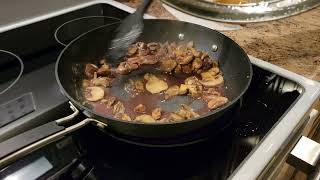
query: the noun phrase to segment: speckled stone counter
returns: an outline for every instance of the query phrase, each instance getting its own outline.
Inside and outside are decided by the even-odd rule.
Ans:
[[[241,30],[224,32],[224,34],[230,37],[243,47],[248,54],[269,62],[314,80],[320,81],[320,7],[319,7],[307,12],[287,18],[269,22],[245,24]],[[162,7],[160,0],[155,0],[148,9],[148,13],[159,18],[168,19],[173,19],[175,18]],[[119,2],[126,4],[132,7],[135,7],[139,4],[140,0],[119,0]]]

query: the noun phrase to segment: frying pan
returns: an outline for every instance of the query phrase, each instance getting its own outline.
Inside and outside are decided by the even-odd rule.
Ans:
[[[194,41],[196,48],[209,53],[209,56],[218,61],[220,68],[224,74],[225,86],[225,93],[229,100],[227,104],[220,108],[214,110],[199,117],[180,122],[156,124],[149,124],[119,120],[109,116],[108,117],[93,111],[90,107],[82,105],[81,85],[84,78],[84,65],[88,63],[97,63],[103,57],[106,50],[113,31],[117,28],[118,23],[102,26],[83,34],[73,41],[63,50],[58,58],[56,65],[56,78],[62,92],[70,101],[73,105],[71,106],[75,113],[69,117],[52,122],[46,127],[51,133],[47,133],[47,137],[41,139],[37,138],[32,142],[24,143],[29,145],[15,152],[12,148],[8,148],[5,143],[0,143],[0,149],[4,148],[0,157],[6,157],[0,160],[0,165],[4,162],[9,162],[14,159],[57,139],[62,136],[78,129],[91,122],[99,127],[107,129],[107,131],[121,134],[128,136],[147,138],[164,138],[181,136],[219,121],[223,121],[226,119],[220,117],[231,109],[245,92],[250,84],[252,73],[252,67],[248,57],[241,47],[229,38],[218,32],[198,25],[184,22],[168,20],[144,20],[144,30],[139,40],[145,42],[165,42]],[[77,109],[81,110],[88,118],[73,125],[66,128],[61,126],[79,113]],[[167,104],[170,108],[179,105],[179,101],[171,104]],[[49,129],[57,129],[58,132],[53,132]],[[121,91],[120,85],[117,90]],[[41,126],[37,129],[44,129]],[[47,131],[42,130],[42,133]]]

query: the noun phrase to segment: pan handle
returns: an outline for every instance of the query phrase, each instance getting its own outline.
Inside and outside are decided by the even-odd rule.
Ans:
[[[11,163],[28,154],[46,145],[56,141],[62,138],[66,135],[79,129],[90,123],[94,123],[100,127],[106,127],[106,124],[94,119],[87,118],[71,126],[65,127],[60,125],[70,121],[75,115],[79,113],[77,109],[70,103],[70,107],[75,111],[72,115],[48,123],[33,129],[25,132],[19,135],[9,139],[1,143],[0,144],[0,169],[4,168]]]

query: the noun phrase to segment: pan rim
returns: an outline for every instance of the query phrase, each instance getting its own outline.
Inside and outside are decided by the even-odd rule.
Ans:
[[[168,22],[172,22],[188,24],[213,31],[222,36],[233,43],[244,55],[245,59],[244,60],[248,64],[249,68],[249,75],[247,83],[240,93],[239,93],[237,97],[230,101],[222,107],[216,109],[198,117],[189,119],[183,121],[175,122],[153,123],[147,123],[117,119],[111,116],[106,116],[102,114],[98,113],[91,109],[83,105],[78,101],[73,98],[65,89],[60,80],[58,71],[59,69],[59,63],[64,54],[69,48],[71,46],[79,40],[88,34],[103,28],[117,24],[121,24],[121,21],[97,27],[84,33],[80,35],[76,38],[71,41],[60,53],[57,59],[55,66],[55,72],[56,80],[63,94],[78,107],[80,107],[80,110],[84,112],[86,111],[90,113],[99,117],[97,120],[102,121],[99,119],[104,118],[107,122],[108,120],[136,125],[151,126],[163,126],[174,125],[182,123],[187,123],[193,121],[202,120],[200,119],[205,118],[214,114],[217,114],[224,111],[228,108],[232,106],[240,99],[250,86],[252,79],[253,73],[252,64],[248,56],[245,52],[240,45],[227,36],[216,30],[211,29],[200,25],[182,21],[165,19],[144,19],[144,21],[153,21]]]

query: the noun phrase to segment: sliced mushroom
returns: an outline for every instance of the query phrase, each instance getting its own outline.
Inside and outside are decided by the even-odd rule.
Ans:
[[[92,79],[92,84],[96,86],[110,87],[112,83],[113,79],[112,78],[104,77],[100,77]]]
[[[165,91],[165,99],[169,99],[171,97],[175,96],[179,94],[179,86],[178,85],[174,85],[170,87]]]
[[[114,117],[118,119],[129,121],[131,121],[132,120],[130,116],[125,113],[117,113],[117,115],[116,113]]]
[[[134,109],[134,112],[141,113],[145,113],[146,111],[146,106],[142,104],[137,105]]]
[[[178,57],[177,60],[179,64],[184,65],[189,64],[194,58],[193,54],[186,54],[188,55]]]
[[[138,56],[145,56],[150,54],[150,50],[147,48],[139,48],[138,51]]]
[[[152,43],[148,43],[147,46],[151,51],[154,51],[160,48],[160,47],[159,43],[151,42]]]
[[[138,48],[139,49],[146,49],[147,48],[147,44],[143,42],[137,42],[136,45]]]
[[[215,109],[222,106],[228,102],[228,99],[226,97],[220,96],[215,96],[217,97],[212,99],[208,102],[207,106],[208,104],[208,108],[212,110],[213,109]]]
[[[152,116],[144,114],[139,116],[138,116],[134,119],[137,121],[145,123],[154,123],[155,121],[155,120]]]
[[[135,53],[136,55],[136,53],[138,49],[136,46],[132,46],[128,48],[127,55],[129,56],[133,56]]]
[[[175,60],[171,59],[165,59],[167,60],[163,60],[161,63],[161,67],[160,67],[163,71],[170,72],[177,66],[177,62]]]
[[[120,101],[116,101],[118,102],[113,106],[113,114],[124,113],[125,111],[125,107],[124,107],[123,103],[120,102]]]
[[[148,91],[153,94],[159,93],[167,89],[168,89],[168,85],[165,81],[160,79],[153,75],[150,75],[146,84],[146,87],[147,91]]]
[[[175,121],[181,121],[185,120],[185,118],[175,113],[170,113],[169,119]]]
[[[214,78],[220,71],[218,67],[212,67],[212,68],[206,71],[201,73],[202,80],[209,80]]]
[[[107,64],[103,64],[97,71],[97,74],[100,76],[108,76],[106,75],[110,74],[111,70],[111,66]]]
[[[188,64],[180,66],[182,67],[182,72],[188,74],[192,73],[192,68],[191,64]]]
[[[84,87],[85,88],[90,86],[90,80],[84,79],[82,82],[82,87]]]
[[[202,52],[202,54],[200,58],[202,60],[203,60],[208,57],[208,54],[206,52]]]
[[[188,91],[188,86],[184,84],[181,84],[179,88],[179,92],[178,93],[179,95],[183,95],[187,93]]]
[[[176,114],[184,118],[185,119],[189,119],[197,117],[201,116],[200,115],[192,110],[190,107],[184,104],[182,104],[180,110],[176,112]]]
[[[130,73],[131,71],[137,69],[139,66],[137,64],[125,62],[121,62],[117,68],[117,72],[120,74],[124,74],[122,75]]]
[[[215,64],[213,60],[212,60],[208,57],[205,58],[201,60],[203,60],[203,64],[202,68],[203,70],[207,70],[213,67],[214,67]]]
[[[142,60],[141,64],[148,64],[149,65],[156,64],[158,61],[156,57],[157,56],[151,55],[147,55],[143,57],[142,56]]]
[[[87,87],[84,92],[84,96],[86,100],[94,102],[100,100],[104,97],[104,92],[103,88],[94,86],[92,87]]]
[[[157,120],[161,118],[161,114],[162,110],[161,108],[155,108],[152,112],[152,118],[156,120]]]
[[[134,80],[130,79],[128,80],[131,86],[130,85],[130,89],[133,89],[138,92],[144,92],[145,88],[144,87],[144,83],[142,79],[140,79]],[[128,90],[128,87],[127,88]]]
[[[202,52],[200,51],[195,50],[197,49],[192,48],[191,51],[194,56],[194,57],[199,58],[202,56]]]
[[[144,75],[144,79],[148,81],[149,79],[150,81],[151,76],[154,76],[152,74],[148,73],[147,73]]]
[[[112,106],[116,101],[116,97],[109,97],[105,99],[102,99],[101,101],[102,103],[106,105],[106,106],[110,108],[111,106],[112,108]]]
[[[188,88],[189,94],[193,97],[200,97],[202,94],[203,88],[201,84],[200,85],[198,84],[191,84],[186,86],[188,86]]]
[[[222,75],[218,75],[214,77],[214,78],[206,80],[201,80],[200,82],[203,86],[208,87],[214,87],[219,85],[223,83],[224,81],[223,77]]]
[[[93,64],[86,64],[85,67],[85,73],[87,77],[92,78],[94,74],[98,69],[99,68],[95,65]]]
[[[199,79],[198,78],[194,76],[189,76],[191,77],[186,78],[184,82],[185,82],[186,85],[195,85],[200,84],[199,81]]]
[[[202,60],[199,58],[195,58],[193,62],[192,63],[192,70],[195,71],[196,71],[202,67]]]

